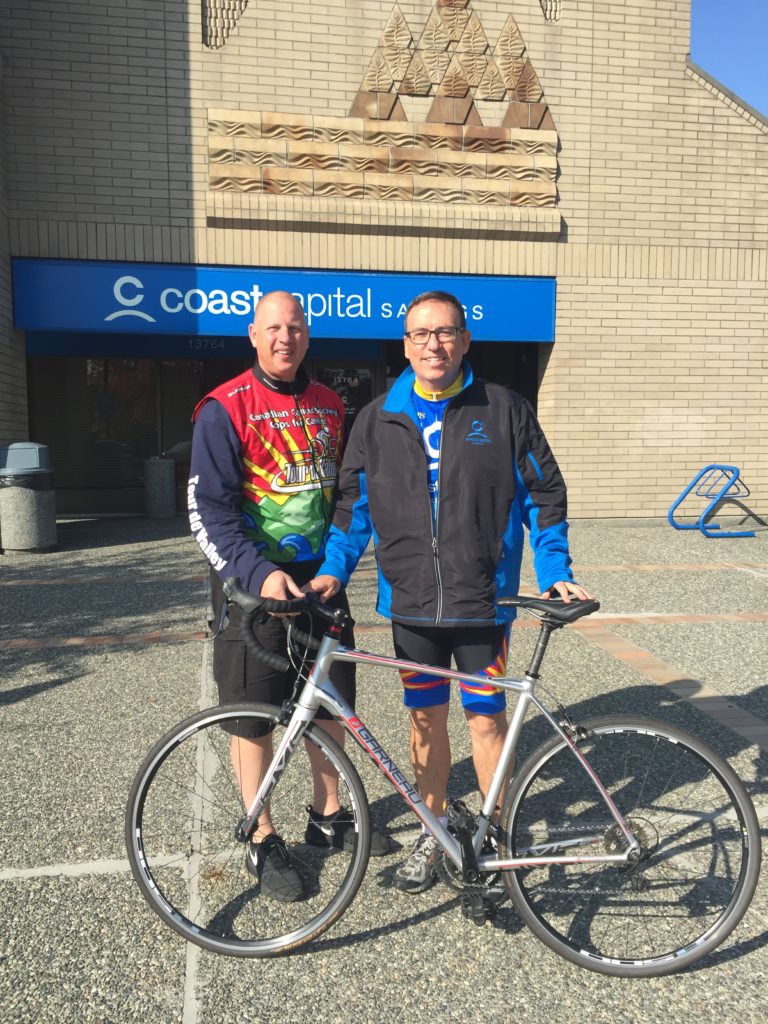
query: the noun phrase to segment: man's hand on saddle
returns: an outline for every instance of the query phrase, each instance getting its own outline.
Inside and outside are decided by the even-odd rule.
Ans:
[[[341,588],[341,581],[337,578],[331,575],[320,575],[308,582],[303,589],[304,592],[311,592],[320,598],[321,601],[325,602],[335,595]]]
[[[585,588],[572,581],[558,581],[553,584],[546,590],[540,594],[540,597],[545,600],[552,598],[561,599],[566,603],[570,603],[572,597],[582,600],[592,599],[594,596]]]

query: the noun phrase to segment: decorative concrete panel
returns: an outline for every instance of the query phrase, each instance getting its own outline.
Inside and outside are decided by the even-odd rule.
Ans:
[[[322,117],[310,118],[275,113],[210,111],[209,130],[209,186],[211,191],[386,200],[394,198],[414,201],[524,207],[555,207],[556,198],[556,133],[477,125],[396,122]],[[471,98],[437,97],[436,102],[472,104]]]
[[[478,14],[468,1],[463,3],[436,3],[416,44],[416,38],[399,7],[394,5],[349,114],[394,120],[403,116],[403,105],[373,100],[373,96],[393,93],[399,97],[447,97],[457,101],[470,97],[470,103],[434,102],[427,111],[427,120],[461,124],[484,124],[482,105],[487,101],[497,107],[500,102],[538,104],[547,103],[521,33],[513,17],[508,15],[493,48]],[[555,127],[547,107],[546,112],[513,110],[503,123],[509,126],[519,125]]]
[[[402,201],[489,206],[555,208],[557,167],[555,127],[524,40],[512,15],[508,16],[493,46],[470,0],[437,0],[420,35],[414,33],[398,3],[391,8],[346,119],[272,112],[209,111],[209,161],[211,190],[385,201],[395,198]],[[406,97],[424,101],[421,121],[410,123],[400,100]],[[494,124],[484,123],[482,109],[487,100],[493,107]]]
[[[541,6],[546,20],[555,22],[560,20],[561,12],[561,0],[540,0]]]

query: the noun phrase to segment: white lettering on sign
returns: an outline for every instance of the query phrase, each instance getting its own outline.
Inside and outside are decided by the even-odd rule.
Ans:
[[[251,318],[259,301],[265,294],[257,283],[250,290],[236,289],[230,292],[220,288],[208,290],[198,286],[185,290],[172,286],[162,288],[159,293],[159,305],[163,312],[172,316],[184,313],[199,316],[203,314],[245,317]],[[338,285],[335,290],[292,293],[302,306],[309,326],[314,322],[325,319],[370,319],[376,315],[384,320],[403,318],[408,307],[407,303],[380,302],[375,308],[372,288],[367,288],[359,292],[346,292]],[[145,300],[146,294],[143,282],[133,275],[123,275],[114,281],[113,295],[120,308],[105,316],[105,323],[124,317],[136,317],[152,323],[157,323],[154,317],[138,308]],[[483,320],[484,306],[476,304],[468,308],[463,306],[468,322]]]

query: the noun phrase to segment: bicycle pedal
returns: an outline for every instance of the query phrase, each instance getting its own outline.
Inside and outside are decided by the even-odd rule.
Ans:
[[[492,920],[495,916],[496,912],[496,907],[493,902],[479,893],[470,893],[463,896],[461,901],[462,915],[473,922],[476,926],[483,926],[488,920]]]
[[[469,809],[465,803],[458,799],[448,801],[447,809],[447,813],[449,828],[454,834],[458,834],[463,831],[470,835],[474,835],[477,829],[477,818]]]

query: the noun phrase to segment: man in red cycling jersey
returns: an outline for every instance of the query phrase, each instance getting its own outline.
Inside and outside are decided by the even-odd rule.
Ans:
[[[196,406],[188,497],[191,531],[211,565],[210,575],[215,621],[223,603],[222,580],[235,575],[250,592],[267,598],[290,599],[316,574],[322,560],[343,441],[344,411],[340,398],[328,388],[309,379],[302,365],[308,347],[309,333],[302,307],[291,293],[277,291],[265,295],[258,304],[248,335],[257,356],[253,368],[213,390]],[[214,641],[213,669],[221,703],[261,702],[280,706],[292,693],[296,672],[278,672],[252,656],[240,638],[240,612],[231,607],[228,626]],[[304,896],[304,882],[266,809],[246,850],[246,866],[259,882],[264,895],[286,903]],[[309,743],[314,789],[305,838],[311,845],[342,845],[352,839],[353,821],[338,802],[338,776],[319,751]],[[232,760],[246,807],[255,799],[265,759],[271,757],[271,736],[234,726],[231,742]],[[258,641],[269,651],[286,656],[286,636],[278,617],[257,627]],[[331,673],[336,686],[351,705],[355,698],[354,666],[338,664]],[[387,854],[396,845],[379,833],[372,834],[372,854]],[[320,724],[339,742],[343,743],[343,730],[322,710]],[[349,610],[343,591],[333,600]],[[345,643],[354,644],[351,626],[347,627]]]

